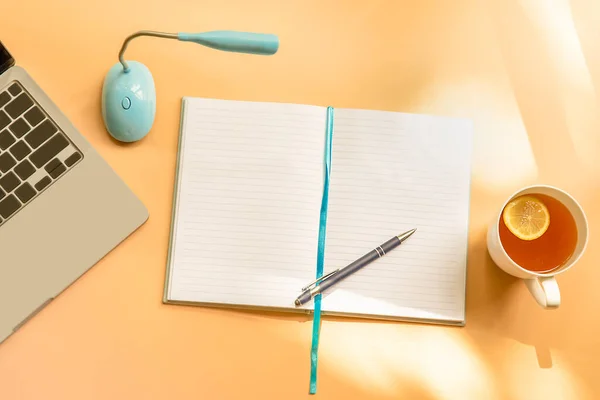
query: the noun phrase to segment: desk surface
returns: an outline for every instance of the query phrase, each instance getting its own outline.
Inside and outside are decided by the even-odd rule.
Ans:
[[[598,94],[600,90],[600,4],[596,1],[519,2],[505,1],[290,1],[108,0],[102,1],[5,1],[2,10],[1,41],[148,206],[151,217],[146,224],[0,347],[0,399],[219,399],[242,398],[305,399],[308,395],[310,322],[296,317],[163,305],[161,301],[169,227],[181,97],[185,95],[250,100],[277,101],[440,114],[473,118],[476,135],[471,207],[466,328],[456,328],[326,318],[322,330],[318,398],[345,399],[593,399],[600,390],[600,318],[594,310],[600,297],[600,252],[595,233],[600,227],[600,128]],[[536,305],[522,284],[494,267],[485,250],[485,226],[505,198],[519,186],[538,182],[556,185],[572,193],[582,204],[590,219],[591,245],[579,264],[559,279],[564,303],[558,311],[544,311]],[[217,52],[190,44],[142,37],[130,45],[127,56],[147,64],[155,76],[158,94],[157,117],[152,133],[141,143],[126,146],[113,143],[104,131],[99,107],[102,81],[126,35],[141,29],[196,31],[227,29],[270,32],[280,35],[280,52],[274,57],[255,57]]]

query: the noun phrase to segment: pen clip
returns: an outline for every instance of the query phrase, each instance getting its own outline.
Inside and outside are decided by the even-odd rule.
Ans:
[[[317,279],[316,280],[300,290],[305,291],[314,286],[318,283],[325,279],[330,277],[335,274],[339,272],[340,269],[337,269]]]

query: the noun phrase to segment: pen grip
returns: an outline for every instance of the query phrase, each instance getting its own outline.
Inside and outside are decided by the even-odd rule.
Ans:
[[[393,237],[380,246],[380,248],[383,252],[385,254],[392,250],[396,247],[402,243],[398,237]]]
[[[338,282],[379,258],[384,256],[388,252],[398,246],[402,242],[395,236],[380,246],[361,257],[344,268],[330,278],[325,280],[319,284],[320,292],[323,292],[333,285]]]
[[[380,257],[376,250],[373,250],[358,259],[339,271],[339,272],[330,278],[325,280],[319,284],[320,290],[321,293],[338,282],[344,279],[375,260]]]

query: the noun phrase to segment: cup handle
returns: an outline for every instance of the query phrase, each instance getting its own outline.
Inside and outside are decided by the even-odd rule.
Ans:
[[[558,285],[554,277],[536,277],[534,278],[525,280],[525,284],[539,305],[547,309],[555,309],[559,307],[560,303],[560,293]]]

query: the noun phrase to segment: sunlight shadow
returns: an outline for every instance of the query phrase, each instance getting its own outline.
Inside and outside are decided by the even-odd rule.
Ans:
[[[512,96],[506,96],[510,89],[510,84],[507,80],[499,79],[493,84],[482,82],[466,80],[459,84],[436,85],[436,97],[430,100],[428,107],[437,110],[445,110],[446,114],[457,116],[466,116],[473,121],[475,131],[472,166],[473,174],[473,180],[482,184],[489,190],[496,190],[501,191],[524,185],[536,179],[538,171],[526,129],[521,118],[517,104]],[[456,97],[463,98],[471,98],[474,100],[467,103],[456,102]]]
[[[500,399],[490,395],[497,392],[494,380],[486,366],[480,359],[476,351],[457,328],[443,327],[434,328],[416,324],[388,324],[378,325],[366,323],[328,321],[323,323],[321,339],[320,362],[324,368],[335,371],[362,389],[398,396],[406,395],[403,386],[420,387],[427,392],[434,394],[436,399],[475,398]]]
[[[565,171],[565,165],[574,166],[578,164],[573,142],[568,134],[568,125],[562,98],[562,86],[559,72],[548,52],[546,40],[530,20],[518,3],[506,2],[494,3],[490,11],[493,25],[496,31],[497,41],[502,53],[502,60],[509,78],[514,98],[517,102],[520,114],[528,135],[539,172],[539,178],[543,180],[562,181],[573,180],[570,171]]]
[[[442,320],[452,318],[460,318],[459,315],[454,316],[455,311],[449,310],[443,314],[427,310],[422,307],[417,307],[413,306],[418,299],[409,300],[408,298],[404,306],[396,304],[392,301],[388,301],[358,294],[350,290],[341,288],[323,293],[323,299],[324,309],[335,311],[342,313],[350,307],[354,313],[367,315],[376,309],[382,316],[391,315],[403,315],[411,318],[415,318],[433,320]]]
[[[529,346],[517,343],[512,343],[506,347],[507,353],[502,366],[506,375],[507,391],[512,398],[528,398],[535,399],[539,398],[576,399],[589,398],[577,376],[573,375],[560,354],[554,354],[555,362],[546,367],[536,368],[530,368],[526,366],[539,361],[539,355]]]
[[[593,0],[570,0],[569,4],[571,10],[573,23],[577,32],[582,50],[595,90],[596,97],[598,97],[600,92],[600,51],[599,53],[600,45],[598,41],[598,36],[600,32],[600,2]]]
[[[573,16],[568,0],[563,0],[550,3],[538,3],[527,1],[520,1],[524,12],[538,31],[541,39],[545,42],[545,50],[556,71],[556,77],[558,81],[559,95],[564,108],[566,125],[579,161],[589,168],[597,166],[598,162],[597,158],[600,145],[600,136],[596,134],[600,128],[597,99],[592,79],[573,20]]]
[[[538,364],[540,368],[552,368],[553,363],[552,362],[552,356],[551,352],[549,348],[545,346],[537,346],[535,347]]]

